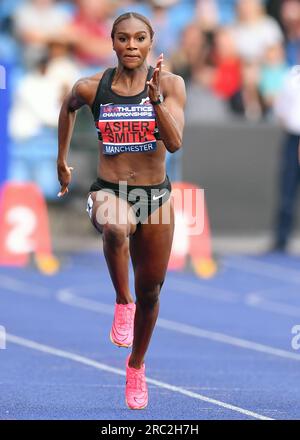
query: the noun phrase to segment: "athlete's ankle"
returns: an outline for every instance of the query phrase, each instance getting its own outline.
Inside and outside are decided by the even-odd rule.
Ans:
[[[139,369],[142,368],[144,362],[143,360],[141,361],[138,360],[133,358],[132,355],[129,358],[128,362],[128,366],[131,368]]]
[[[116,303],[119,304],[125,304],[134,303],[134,301],[131,295],[128,295],[124,296],[116,296]]]

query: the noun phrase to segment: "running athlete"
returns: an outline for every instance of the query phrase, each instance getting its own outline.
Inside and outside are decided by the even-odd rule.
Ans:
[[[133,12],[120,15],[114,22],[111,34],[113,49],[116,53],[118,65],[93,76],[79,80],[65,99],[60,112],[58,134],[59,146],[57,166],[61,189],[58,196],[67,194],[73,168],[67,165],[67,156],[77,110],[85,104],[89,106],[93,115],[99,139],[99,153],[98,178],[91,186],[88,194],[87,208],[92,224],[102,234],[104,255],[116,293],[114,317],[110,334],[111,341],[118,346],[132,347],[132,352],[126,357],[126,384],[125,395],[127,406],[132,409],[142,409],[148,405],[148,390],[146,382],[144,357],[148,348],[159,311],[159,296],[165,277],[172,244],[174,225],[174,214],[170,197],[171,185],[165,170],[165,158],[166,150],[174,154],[181,146],[184,126],[185,86],[182,78],[162,69],[163,53],[159,56],[155,68],[147,64],[147,57],[152,47],[154,32],[148,18]],[[129,254],[134,268],[136,303],[130,291],[128,274]],[[164,210],[170,210],[168,222],[162,220]]]

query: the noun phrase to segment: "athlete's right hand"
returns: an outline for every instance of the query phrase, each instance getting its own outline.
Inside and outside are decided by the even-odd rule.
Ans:
[[[71,181],[71,171],[75,168],[69,166],[65,163],[62,164],[58,163],[57,166],[58,179],[61,185],[61,189],[59,193],[56,196],[61,197],[67,193],[68,193],[68,186]]]

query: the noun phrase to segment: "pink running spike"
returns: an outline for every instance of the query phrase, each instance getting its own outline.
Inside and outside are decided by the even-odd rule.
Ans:
[[[125,396],[127,407],[130,409],[144,409],[148,404],[148,390],[146,382],[145,371],[145,362],[140,369],[129,367],[128,363],[130,356],[129,354],[126,359],[126,383]]]
[[[110,334],[110,338],[113,343],[118,346],[123,347],[131,347],[133,340],[134,322],[134,318],[136,306],[135,303],[123,304],[117,304],[116,302],[115,307],[114,318]]]

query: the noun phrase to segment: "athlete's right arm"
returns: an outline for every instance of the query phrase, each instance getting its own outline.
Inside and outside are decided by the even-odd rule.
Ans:
[[[67,166],[67,157],[76,117],[76,113],[79,108],[91,101],[91,94],[90,79],[81,79],[74,84],[72,91],[65,97],[60,111],[58,125],[58,146],[57,167],[58,179],[61,185],[61,189],[57,196],[62,196],[68,192],[68,186],[71,180],[71,171],[74,168]]]

